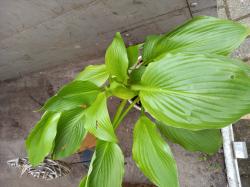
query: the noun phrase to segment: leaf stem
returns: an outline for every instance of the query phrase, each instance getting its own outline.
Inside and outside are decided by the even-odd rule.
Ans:
[[[119,125],[120,123],[124,118],[127,114],[139,100],[139,97],[137,97],[126,109],[122,114],[121,112],[121,114],[117,120],[113,125],[114,125],[114,129],[116,129]]]
[[[140,90],[144,88],[142,85],[137,84],[135,85],[131,85],[131,87],[129,87],[133,90],[137,90],[136,91]]]
[[[113,119],[113,124],[116,124],[118,119],[119,119],[120,116],[127,102],[128,101],[124,99],[124,101],[123,99],[119,106],[115,115]]]

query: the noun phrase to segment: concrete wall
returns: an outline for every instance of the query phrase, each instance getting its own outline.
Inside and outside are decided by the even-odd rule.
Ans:
[[[53,66],[65,63],[77,62],[98,57],[104,55],[105,49],[110,42],[115,32],[120,31],[128,42],[133,43],[137,43],[144,40],[145,35],[157,33],[164,33],[193,15],[202,14],[215,14],[211,10],[216,10],[216,0],[123,0],[0,0],[0,80],[18,77],[23,74],[36,71]]]

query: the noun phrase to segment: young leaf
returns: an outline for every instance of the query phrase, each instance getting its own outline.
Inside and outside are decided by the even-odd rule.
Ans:
[[[50,98],[45,104],[43,108],[46,110],[51,111],[59,112],[76,108],[82,107],[82,106],[86,107],[90,105],[93,102],[100,91],[100,89],[94,84],[88,81],[75,81],[68,84],[61,89],[59,91],[56,95]]]
[[[224,20],[213,17],[204,16],[196,17],[182,25],[171,32],[163,36],[155,37],[148,38],[144,45],[143,54],[143,60],[146,64],[162,54],[167,52],[175,53],[179,52],[200,53],[211,53],[215,54],[226,55],[230,53],[239,46],[244,39],[250,34],[250,29],[246,26],[240,24],[229,20]]]
[[[117,140],[112,124],[110,120],[109,114],[107,108],[107,101],[105,93],[100,93],[97,97],[94,103],[87,109],[86,110],[85,115],[86,113],[85,122],[86,122],[85,127],[87,130],[98,138],[102,140],[113,142],[116,142]]]
[[[85,121],[85,112],[82,108],[79,108],[63,112],[59,121],[57,129],[57,134],[55,140],[55,144],[53,152],[53,157],[56,159],[63,158],[69,156],[74,153],[78,150],[87,132],[86,131],[84,127]]]
[[[119,82],[123,83],[127,83],[126,82],[128,78],[127,72],[129,63],[126,48],[124,42],[120,34],[121,33],[116,33],[116,34],[111,44],[108,48],[105,55],[105,61],[107,69],[111,75],[113,77]]]
[[[30,163],[34,166],[38,165],[39,163],[43,161],[45,157],[49,154],[52,148],[55,136],[56,136],[57,129],[57,125],[60,118],[61,113],[58,113],[46,112],[42,117],[41,119],[36,125],[29,135],[26,141],[26,149],[28,154],[29,160]]]
[[[165,137],[173,142],[178,144],[185,148],[186,150],[191,151],[200,151],[209,154],[213,154],[217,152],[222,145],[222,138],[221,133],[219,129],[211,129],[196,131],[186,130],[188,129],[177,128],[171,127],[166,125],[161,122],[157,122],[157,126]]]
[[[127,48],[127,53],[129,61],[129,67],[130,67],[137,63],[139,55],[139,50],[140,44],[136,45],[130,46]]]
[[[98,86],[102,86],[107,80],[109,76],[109,74],[107,70],[106,69],[106,65],[104,64],[100,65],[90,65],[88,66],[81,72],[76,76],[75,80],[89,81],[97,85]]]
[[[166,54],[168,55],[148,65],[142,77],[141,85],[137,86],[132,86],[133,89],[140,89],[139,95],[142,103],[145,108],[152,116],[168,125],[175,127],[195,130],[219,128],[226,126],[237,120],[242,116],[250,112],[250,87],[249,66],[230,59],[229,58],[215,55],[191,54]]]
[[[139,168],[144,174],[146,176],[156,185],[160,187],[179,187],[178,181],[178,177],[176,163],[174,159],[170,149],[167,143],[163,140],[158,132],[156,127],[146,116],[142,116],[137,122],[134,129],[133,147],[132,151],[134,160]]]
[[[110,91],[112,95],[122,99],[130,99],[134,97],[139,94],[137,92],[126,87],[124,85],[114,81],[114,82],[111,83],[109,91]]]
[[[88,175],[84,182],[84,179],[80,187],[121,187],[122,185],[122,181],[124,173],[124,158],[121,150],[117,144],[115,143],[102,141],[98,141],[96,148],[95,155],[95,157],[93,157],[91,163],[92,161],[91,167],[88,173]]]

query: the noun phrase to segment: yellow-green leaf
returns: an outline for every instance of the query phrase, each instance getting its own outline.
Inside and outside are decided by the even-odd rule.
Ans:
[[[81,108],[77,108],[69,111],[62,112],[61,117],[58,124],[57,130],[57,134],[55,140],[55,144],[53,152],[53,157],[56,159],[67,157],[76,152],[79,148],[87,132],[84,127],[85,121],[85,111]]]
[[[107,99],[105,93],[100,93],[97,97],[93,104],[90,107],[86,109],[85,116],[85,127],[87,130],[98,138],[102,140],[113,142],[116,142],[117,140],[109,115],[107,107]]]
[[[180,145],[189,151],[198,151],[203,152],[209,154],[213,154],[217,152],[222,145],[222,138],[221,133],[219,129],[208,129],[204,130],[194,131],[189,130],[180,128],[176,128],[169,126],[166,125],[161,122],[157,122],[157,126],[160,130],[163,135],[169,140]]]
[[[46,110],[50,111],[54,111],[56,112],[70,110],[76,108],[88,106],[93,102],[100,91],[100,89],[94,84],[88,81],[75,81],[66,85],[61,89],[59,91],[56,95],[50,98],[45,104],[43,108]]]
[[[76,76],[75,80],[89,81],[97,85],[98,86],[102,86],[107,80],[109,76],[109,74],[106,68],[106,65],[104,64],[100,64],[102,65],[90,65],[88,66],[81,72]]]
[[[102,141],[98,141],[96,148],[95,154],[91,162],[91,166],[89,170],[88,175],[83,181],[81,186],[79,187],[121,187],[122,185],[122,181],[124,173],[124,158],[121,150],[117,144],[115,143]]]
[[[57,131],[57,125],[60,118],[61,113],[58,113],[46,112],[42,117],[40,121],[36,124],[35,128],[31,131],[26,141],[26,149],[28,154],[29,160],[30,163],[34,166],[38,165],[39,163],[43,161],[45,157],[49,154],[53,146],[53,144]]]
[[[139,49],[141,45],[142,44],[138,44],[138,45],[129,46],[127,49],[127,53],[129,61],[129,67],[131,67],[135,64],[137,63],[139,55]]]
[[[179,186],[177,170],[177,166],[170,149],[167,143],[162,139],[160,134],[157,130],[156,126],[145,116],[142,116],[137,122],[134,129],[133,138],[133,148],[132,152],[133,154],[133,158],[139,168],[144,174],[146,176],[156,185],[160,187],[177,187]]]
[[[149,113],[158,120],[170,126],[194,130],[209,129],[217,129],[228,125],[237,120],[242,116],[250,112],[250,80],[249,71],[250,67],[247,65],[222,56],[203,54],[168,54],[163,57],[148,65],[142,77],[141,84],[131,88],[140,90],[139,94],[142,104]]]
[[[113,78],[119,82],[124,83],[127,81],[128,77],[127,73],[129,64],[127,53],[127,51],[123,40],[120,34],[120,33],[117,32],[112,42],[108,48],[105,55],[105,62],[107,69],[111,75],[112,79]]]
[[[190,53],[210,53],[214,54],[227,55],[237,48],[250,33],[250,28],[246,26],[236,22],[229,20],[217,19],[219,18],[204,16],[200,16],[194,18],[173,30],[171,32],[161,36],[152,36],[147,39],[144,45],[143,52],[143,60],[145,64],[150,62],[157,57],[165,53],[189,52]]]

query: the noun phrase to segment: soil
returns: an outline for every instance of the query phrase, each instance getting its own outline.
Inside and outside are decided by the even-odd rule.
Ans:
[[[35,179],[27,176],[19,177],[21,172],[7,166],[6,161],[14,158],[26,156],[24,145],[24,141],[29,132],[41,115],[39,112],[33,112],[38,110],[50,96],[51,96],[64,84],[72,80],[76,73],[83,69],[83,62],[76,64],[70,64],[58,67],[45,71],[28,75],[15,80],[5,81],[0,83],[0,147],[0,186],[9,187],[69,187],[77,186],[80,180],[86,173],[87,169],[81,164],[76,164],[72,166],[72,172],[66,177],[50,181],[44,181]],[[181,187],[226,187],[226,177],[224,171],[224,164],[222,152],[212,156],[205,155],[200,153],[191,153],[186,151],[179,146],[169,143],[177,162],[179,173],[179,178]],[[124,180],[127,184],[124,186],[132,186],[132,184],[145,184],[140,186],[151,184],[138,169],[132,159],[131,153],[133,126],[139,116],[139,112],[133,109],[125,119],[118,129],[117,134],[119,138],[119,143],[124,153],[126,163],[125,167],[126,171]],[[109,103],[109,109],[112,117],[116,107],[119,103],[118,99],[112,98]],[[76,154],[66,160],[70,162],[78,162],[80,157]],[[104,59],[96,59],[98,60],[89,61],[88,64],[95,64],[102,63]]]

